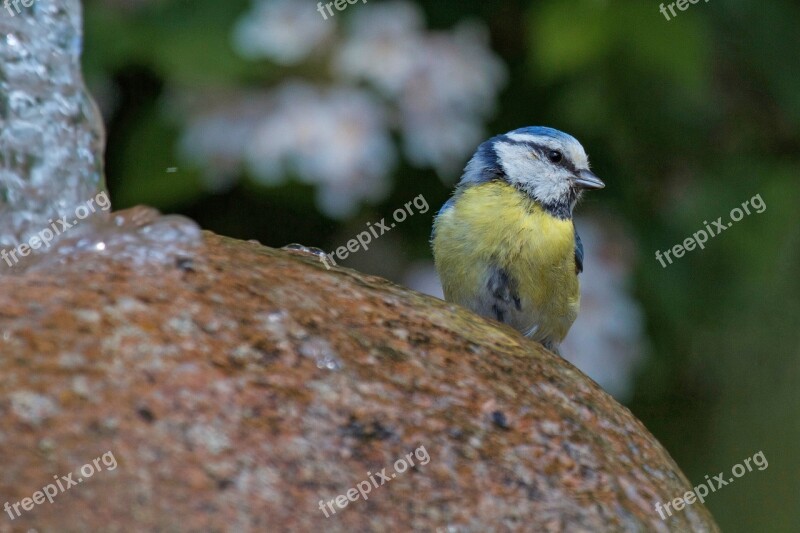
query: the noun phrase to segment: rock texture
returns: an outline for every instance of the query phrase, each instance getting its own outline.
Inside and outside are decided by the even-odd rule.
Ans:
[[[692,488],[668,454],[633,416],[575,368],[512,331],[445,303],[347,269],[327,269],[313,256],[270,249],[205,233],[200,249],[169,264],[140,265],[86,252],[59,268],[0,278],[0,504],[19,502],[71,473],[75,484],[17,517],[0,510],[0,530],[79,531],[436,531],[717,531],[709,512],[697,502],[662,522],[653,506],[680,496]],[[372,477],[380,485],[339,509],[334,500]],[[416,463],[402,474],[394,470],[397,459]],[[320,500],[335,502],[325,512],[320,509]]]

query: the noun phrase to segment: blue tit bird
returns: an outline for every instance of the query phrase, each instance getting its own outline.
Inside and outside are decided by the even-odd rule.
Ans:
[[[526,127],[493,137],[481,144],[466,167],[453,195],[438,212],[433,225],[432,245],[435,264],[441,280],[446,300],[463,306],[481,315],[509,325],[555,352],[567,334],[579,311],[580,295],[578,276],[583,270],[583,246],[573,223],[573,210],[585,189],[603,189],[604,183],[589,170],[588,158],[581,144],[572,136],[548,127]]]

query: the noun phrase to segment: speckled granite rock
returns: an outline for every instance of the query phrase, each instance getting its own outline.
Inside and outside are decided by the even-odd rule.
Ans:
[[[198,251],[171,264],[141,265],[87,253],[58,268],[0,277],[0,505],[17,503],[57,481],[66,488],[50,501],[1,512],[0,530],[63,531],[402,531],[411,529],[433,531],[717,531],[709,512],[697,502],[663,523],[653,506],[681,495],[691,488],[671,458],[632,414],[566,362],[510,331],[445,303],[352,271],[326,268],[314,258],[206,233]],[[334,500],[360,484],[369,500],[359,494],[342,509]],[[391,478],[398,459],[416,462],[416,466]],[[334,502],[324,513],[319,501]]]

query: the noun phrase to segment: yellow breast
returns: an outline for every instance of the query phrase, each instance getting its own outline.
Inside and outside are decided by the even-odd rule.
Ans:
[[[580,297],[578,280],[576,274],[574,228],[571,220],[558,219],[510,185],[503,182],[491,182],[467,188],[459,197],[454,206],[441,214],[435,222],[434,255],[446,298],[492,318],[485,305],[487,277],[493,269],[502,268],[516,283],[521,305],[505,322],[537,340],[560,343],[577,315]]]

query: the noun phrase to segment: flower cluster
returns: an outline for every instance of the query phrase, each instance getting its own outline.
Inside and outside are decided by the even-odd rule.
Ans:
[[[224,187],[245,167],[260,183],[277,184],[290,177],[316,186],[318,207],[329,216],[345,218],[362,203],[380,201],[388,194],[400,151],[411,165],[434,168],[443,179],[451,180],[485,135],[483,124],[493,111],[495,99],[507,77],[505,67],[489,48],[486,29],[476,23],[464,23],[450,31],[426,31],[423,14],[416,5],[403,1],[369,4],[346,18],[323,20],[308,3],[297,0],[255,0],[252,10],[243,17],[233,30],[234,47],[242,57],[265,60],[292,71],[293,77],[259,91],[226,95],[218,105],[191,112],[182,143],[184,154],[205,168],[210,187]],[[393,139],[393,133],[400,139],[400,147]],[[309,73],[298,78],[297,71]]]

